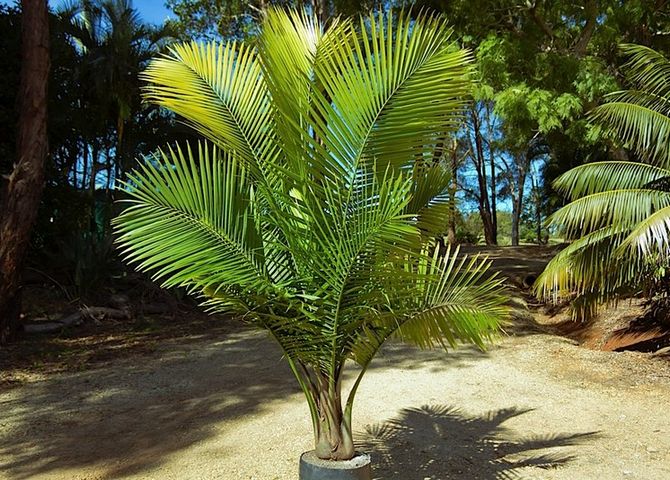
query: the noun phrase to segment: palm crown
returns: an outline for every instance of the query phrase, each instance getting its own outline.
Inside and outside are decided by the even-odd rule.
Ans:
[[[166,286],[184,286],[203,298],[209,310],[241,314],[248,322],[268,331],[280,345],[308,401],[314,426],[317,453],[321,458],[346,459],[354,455],[351,433],[351,409],[356,389],[371,360],[384,341],[395,334],[421,346],[454,346],[459,340],[483,345],[505,313],[500,281],[487,273],[487,264],[440,251],[430,239],[443,227],[448,206],[449,175],[434,157],[441,135],[455,127],[470,90],[470,54],[449,41],[450,31],[441,17],[373,17],[334,21],[326,30],[309,14],[270,10],[255,44],[185,44],[174,47],[169,55],[153,61],[143,76],[150,82],[146,98],[179,114],[211,143],[166,149],[130,176],[127,186],[131,204],[116,221],[118,240],[126,256],[142,270],[149,271]],[[342,408],[342,372],[348,359],[362,367]]]
[[[589,163],[570,170],[556,180],[555,187],[573,201],[551,216],[551,223],[560,229],[567,238],[575,240],[552,260],[538,280],[536,288],[539,295],[555,299],[564,296],[575,296],[573,312],[580,318],[593,315],[599,303],[639,291],[646,274],[668,260],[670,253],[670,137],[670,61],[647,46],[625,45],[622,50],[631,58],[624,68],[634,89],[613,93],[609,102],[592,111],[592,118],[607,128],[642,161],[610,161]]]

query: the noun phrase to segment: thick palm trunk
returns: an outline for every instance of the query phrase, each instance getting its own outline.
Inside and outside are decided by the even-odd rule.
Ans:
[[[318,420],[315,425],[315,453],[319,458],[333,460],[347,460],[353,458],[355,452],[351,430],[351,415],[343,411],[339,380],[334,386],[326,376],[319,376],[317,381],[318,391],[314,391],[318,416]]]
[[[45,161],[48,149],[47,124],[47,89],[49,66],[48,14],[46,0],[22,0],[22,57],[20,87],[18,95],[19,109],[19,123],[17,145],[17,163],[11,175],[0,214],[0,343],[4,343],[15,331],[20,313],[20,281],[23,262],[30,238],[31,229],[36,217],[43,187]]]

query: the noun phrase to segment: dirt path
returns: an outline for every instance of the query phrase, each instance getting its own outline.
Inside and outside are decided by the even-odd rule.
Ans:
[[[597,352],[577,347],[561,337],[537,334],[506,338],[486,354],[467,348],[448,355],[437,351],[419,352],[406,346],[390,345],[377,360],[361,387],[355,412],[359,444],[374,455],[376,478],[397,480],[526,478],[531,479],[670,479],[670,363],[641,354]],[[296,480],[296,462],[301,451],[310,449],[311,435],[307,409],[276,347],[261,334],[241,331],[221,339],[172,344],[149,355],[114,361],[111,365],[78,373],[56,374],[0,393],[0,479],[236,479]]]

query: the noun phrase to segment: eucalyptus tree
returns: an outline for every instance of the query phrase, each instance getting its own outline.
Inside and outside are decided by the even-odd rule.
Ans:
[[[670,60],[646,46],[624,45],[623,50],[630,58],[624,69],[633,88],[611,94],[608,102],[592,111],[592,119],[604,127],[639,160],[635,161],[620,160],[589,163],[568,171],[556,180],[554,187],[567,195],[571,202],[551,216],[551,223],[573,242],[553,259],[538,280],[536,288],[539,295],[555,299],[562,296],[575,297],[574,310],[579,317],[594,313],[598,303],[641,291],[649,279],[660,278],[666,286],[662,294],[669,295],[667,270],[670,257]]]
[[[149,83],[145,98],[180,115],[208,140],[204,144],[167,147],[130,176],[126,189],[131,203],[115,222],[119,244],[126,258],[166,286],[186,286],[211,311],[233,313],[270,334],[280,346],[306,398],[314,427],[316,454],[321,458],[340,460],[353,458],[352,409],[357,389],[372,359],[386,340],[396,336],[423,347],[453,347],[462,341],[484,346],[507,313],[500,279],[488,272],[488,263],[438,248],[431,234],[444,228],[449,210],[449,171],[432,160],[437,143],[458,126],[472,86],[470,53],[454,44],[445,19],[424,14],[413,20],[403,14],[331,21],[327,29],[311,14],[269,9],[253,46],[242,43],[189,43],[172,47],[168,56],[152,61],[143,76]],[[346,364],[359,365],[345,399],[342,382]]]

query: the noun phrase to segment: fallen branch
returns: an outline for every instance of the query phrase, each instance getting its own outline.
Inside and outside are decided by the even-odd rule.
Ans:
[[[25,333],[51,333],[60,331],[65,328],[81,325],[86,320],[91,320],[96,323],[106,318],[121,319],[131,319],[130,311],[126,309],[118,309],[103,307],[88,307],[84,306],[77,312],[73,313],[56,321],[27,324],[23,326]]]
[[[82,316],[95,321],[99,321],[105,318],[122,319],[130,319],[131,317],[130,313],[128,309],[119,309],[104,307],[83,307],[80,311]]]

